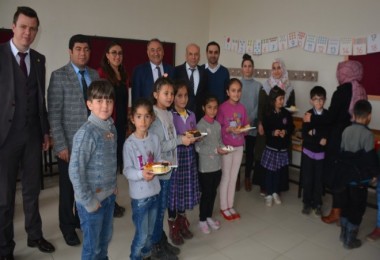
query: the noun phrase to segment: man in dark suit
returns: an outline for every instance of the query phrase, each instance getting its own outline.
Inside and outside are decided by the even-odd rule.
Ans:
[[[142,97],[147,98],[152,98],[153,85],[157,78],[161,76],[165,73],[172,79],[174,75],[174,68],[171,66],[162,62],[164,55],[164,51],[163,46],[160,40],[155,38],[149,41],[147,45],[147,54],[150,61],[137,66],[134,71],[132,81],[132,103],[134,103],[137,99]]]
[[[74,193],[72,185],[68,175],[68,167],[74,134],[87,120],[88,116],[88,111],[85,103],[87,88],[93,80],[99,79],[98,73],[93,69],[86,66],[90,58],[90,41],[88,37],[79,34],[71,37],[69,43],[69,49],[70,61],[62,67],[52,72],[48,90],[48,106],[49,118],[54,146],[54,151],[58,158],[59,178],[59,224],[66,243],[70,246],[75,246],[81,243],[75,231],[75,229],[80,227],[78,215],[73,213],[74,197]]]
[[[14,17],[12,28],[14,36],[9,42],[0,45],[0,168],[0,259],[13,259],[13,253],[15,246],[13,224],[17,175],[21,173],[20,177],[22,186],[23,207],[25,216],[25,228],[28,235],[27,243],[29,247],[38,247],[40,251],[50,253],[55,250],[54,246],[43,238],[42,229],[42,223],[39,211],[39,201],[42,153],[41,147],[46,151],[49,147],[49,129],[45,101],[45,57],[34,50],[30,48],[38,31],[39,20],[35,11],[28,7],[18,7]]]
[[[201,118],[203,114],[202,107],[203,99],[208,95],[207,87],[208,79],[207,72],[203,66],[198,66],[200,58],[200,49],[198,45],[191,43],[186,48],[186,62],[183,64],[175,67],[174,76],[175,80],[183,80],[189,86],[190,90],[188,103],[187,108],[195,113],[197,121],[198,122]]]

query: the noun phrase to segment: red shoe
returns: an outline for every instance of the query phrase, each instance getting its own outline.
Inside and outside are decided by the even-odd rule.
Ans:
[[[240,214],[236,212],[233,208],[230,208],[229,211],[231,214],[234,220],[235,219],[240,219],[241,218]]]
[[[234,219],[233,215],[230,213],[228,209],[224,210],[220,210],[220,211],[222,215],[226,220],[230,221]]]

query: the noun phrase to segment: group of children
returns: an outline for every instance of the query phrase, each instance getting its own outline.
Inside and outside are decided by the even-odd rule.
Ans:
[[[191,239],[193,235],[189,228],[189,222],[186,216],[186,210],[191,210],[199,203],[199,228],[205,235],[220,228],[220,222],[212,217],[217,190],[220,183],[220,209],[223,217],[230,221],[240,218],[240,214],[234,209],[235,186],[243,155],[244,137],[246,133],[242,129],[248,122],[245,107],[239,102],[242,91],[242,84],[238,78],[231,79],[227,88],[228,100],[219,106],[218,101],[215,97],[205,97],[203,105],[204,117],[197,123],[193,112],[186,109],[189,91],[188,86],[182,82],[173,83],[169,78],[163,76],[154,83],[153,95],[154,105],[147,99],[139,99],[133,104],[130,119],[134,131],[125,142],[123,150],[124,174],[128,180],[132,209],[132,219],[136,229],[131,248],[130,259],[156,258],[161,259],[178,259],[179,249],[169,243],[163,228],[165,212],[168,208],[169,237],[175,245],[183,244],[185,239]],[[87,104],[91,112],[88,122],[83,125],[74,137],[74,144],[70,164],[70,178],[73,183],[78,211],[84,236],[82,259],[106,259],[108,244],[112,235],[112,215],[116,191],[116,134],[111,117],[114,98],[113,87],[106,81],[94,81],[89,88]],[[279,193],[280,183],[280,176],[289,163],[289,146],[294,127],[292,116],[284,107],[285,92],[275,85],[269,93],[269,105],[263,117],[263,125],[266,137],[266,146],[260,163],[265,169],[266,205],[281,204]],[[328,143],[325,125],[305,124],[303,130],[304,146],[302,160],[304,199],[303,213],[308,214],[313,209],[320,214],[322,186],[323,147]],[[366,201],[366,187],[370,178],[374,175],[372,171],[363,179],[350,181],[347,191],[347,200],[342,212],[342,233],[341,238],[347,248],[357,247],[357,228],[364,213],[363,207]],[[370,151],[370,142],[374,143],[367,126],[371,117],[371,108],[366,100],[354,106],[355,124],[346,129],[343,135],[342,150],[356,154],[359,150]],[[311,92],[311,101],[314,108],[308,112],[321,116],[328,112],[322,107],[327,96],[323,87],[314,87]],[[144,167],[148,163],[165,161],[174,166],[167,174],[157,176]],[[196,129],[208,135],[199,138],[188,135],[186,131]],[[226,149],[227,145],[233,149]]]

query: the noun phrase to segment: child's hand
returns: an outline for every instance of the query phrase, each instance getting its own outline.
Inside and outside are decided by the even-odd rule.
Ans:
[[[183,145],[188,146],[193,143],[194,143],[195,140],[191,140],[195,138],[191,137],[190,137],[186,135],[182,135],[182,139],[181,137],[182,143]]]
[[[264,135],[265,131],[264,133],[264,129],[261,123],[261,121],[258,125],[258,131],[259,135]]]
[[[147,169],[143,169],[142,173],[143,177],[146,181],[150,181],[154,178],[154,174],[153,173],[148,171]]]
[[[218,154],[223,155],[228,153],[228,152],[224,150],[220,147],[216,147],[218,148],[216,149]]]
[[[325,146],[327,143],[327,139],[326,138],[322,138],[320,141],[320,145],[323,146]]]
[[[303,116],[303,121],[306,122],[310,122],[311,120],[311,113],[305,113],[304,118]]]
[[[281,136],[280,135],[281,130],[277,129],[273,131],[273,136],[277,137]]]
[[[235,127],[228,127],[227,130],[227,132],[235,134],[241,134],[241,132],[239,128]]]
[[[286,130],[280,130],[279,135],[281,138],[284,138],[286,134]]]

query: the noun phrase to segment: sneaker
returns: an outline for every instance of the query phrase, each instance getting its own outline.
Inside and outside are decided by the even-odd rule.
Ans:
[[[216,230],[220,229],[221,225],[220,221],[212,219],[213,218],[207,218],[207,223],[210,228],[211,226],[211,229]]]
[[[265,202],[266,206],[271,207],[273,203],[273,197],[270,195],[269,195],[265,197]]]
[[[311,212],[312,208],[308,205],[304,204],[302,211],[302,214],[309,215]]]
[[[279,205],[283,203],[282,202],[278,194],[277,193],[273,193],[273,195],[272,193],[273,199],[275,203],[275,204]]]
[[[231,214],[234,220],[235,219],[240,219],[240,214],[236,212],[233,208],[230,208],[229,211]]]
[[[366,238],[367,240],[372,242],[377,240],[380,239],[380,228],[376,227],[370,234],[368,234]]]
[[[199,224],[199,228],[202,232],[202,233],[206,234],[210,234],[210,231],[207,221],[200,221]]]

